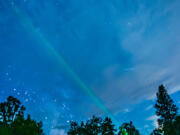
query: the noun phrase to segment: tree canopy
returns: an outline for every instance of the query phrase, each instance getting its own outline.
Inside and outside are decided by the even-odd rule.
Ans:
[[[79,124],[75,122],[72,121],[70,125],[70,130],[68,131],[68,135],[99,135],[97,134],[106,135],[114,135],[115,130],[116,131],[113,124],[112,123],[111,119],[108,117],[107,116],[104,120],[99,117],[97,117],[93,116],[92,118],[86,121],[86,122],[85,124],[82,120],[81,124]]]
[[[129,123],[123,123],[120,128],[120,130],[118,134],[119,135],[140,135],[139,131],[136,129],[131,120]]]
[[[86,123],[82,122],[79,124],[76,122],[72,121],[70,125],[70,128],[68,132],[68,135],[118,135],[140,135],[139,131],[138,131],[132,123],[133,122],[128,123],[124,123],[119,127],[119,131],[118,132],[115,128],[115,125],[112,124],[112,122],[111,118],[107,117],[104,119],[102,119],[98,117],[93,116],[92,118],[86,121]]]
[[[30,115],[26,116],[28,117],[26,119],[24,115],[25,108],[18,99],[15,98],[11,96],[10,95],[7,99],[7,101],[0,103],[0,135],[43,135],[42,124],[42,122],[36,122],[36,121],[31,119]]]

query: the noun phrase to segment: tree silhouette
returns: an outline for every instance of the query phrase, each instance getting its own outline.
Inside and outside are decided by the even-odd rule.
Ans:
[[[83,123],[85,122],[81,122],[80,126],[79,124],[75,122],[71,122],[70,126],[70,130],[68,131],[68,135],[114,135],[114,133],[116,130],[114,129],[114,125],[112,123],[111,119],[107,117],[103,120],[101,118],[93,116],[91,119],[87,120],[85,124]]]
[[[26,119],[24,116],[25,107],[23,106],[19,100],[11,96],[9,96],[6,102],[0,103],[0,135],[43,135],[42,124],[42,122],[39,122],[39,123],[35,121],[30,118],[30,114]]]
[[[86,121],[86,123],[82,122],[79,124],[73,121],[70,124],[70,128],[68,132],[68,135],[117,135],[117,130],[113,127],[115,127],[112,122],[112,121],[109,117],[105,117],[105,119],[102,119],[98,117],[93,116],[92,118]],[[132,122],[128,123],[124,123],[120,128],[118,135],[140,135],[139,131],[138,131],[132,123]]]
[[[161,132],[162,134],[162,130],[158,129],[154,129],[152,133],[149,135],[162,135]]]
[[[163,128],[166,122],[167,123],[171,122],[176,119],[177,114],[177,110],[178,110],[177,106],[175,105],[173,101],[168,94],[167,91],[163,85],[160,85],[157,93],[156,94],[157,98],[155,106],[156,110],[156,115],[159,116],[158,122],[159,126],[159,129],[163,129]]]
[[[136,129],[131,120],[129,123],[123,123],[119,129],[121,130],[119,131],[118,135],[126,135],[126,133],[129,135],[140,135],[139,131]]]
[[[180,135],[180,114],[179,117],[178,115],[173,123],[173,125],[171,129],[171,132],[174,131],[174,135]]]
[[[22,104],[21,106],[21,102],[17,99],[11,96],[10,95],[7,99],[7,102],[0,103],[0,120],[2,125],[3,123],[3,126],[9,126],[17,117],[18,116],[22,116],[23,118],[24,114],[25,108]]]
[[[119,130],[118,135],[127,135],[129,134],[125,131],[127,130],[122,127],[119,127]]]
[[[102,119],[98,117],[93,116],[92,118],[86,121],[86,124],[83,123],[85,122],[81,122],[81,123],[79,126],[78,123],[72,121],[70,125],[70,130],[68,131],[68,135],[99,135],[97,134],[101,133],[101,129]]]
[[[85,125],[85,131],[87,135],[96,135],[100,133],[101,133],[101,129],[102,119],[98,117],[93,116],[89,121],[88,119]]]
[[[82,130],[79,129],[82,128],[78,125],[79,124],[73,121],[70,123],[70,130],[68,131],[68,135],[82,135],[83,134]],[[83,124],[82,127],[84,127]]]
[[[168,123],[165,124],[164,129],[164,135],[180,135],[180,115],[176,117],[175,121]]]
[[[38,123],[30,118],[30,115],[28,115],[27,119],[22,118],[24,117],[19,117],[16,119],[15,120],[11,125],[11,127],[13,131],[13,135],[43,135],[42,124],[42,122],[40,122]]]
[[[106,117],[101,126],[102,134],[103,135],[114,135],[114,133],[116,130],[115,128],[114,130],[114,125],[112,123],[111,119],[108,117]]]

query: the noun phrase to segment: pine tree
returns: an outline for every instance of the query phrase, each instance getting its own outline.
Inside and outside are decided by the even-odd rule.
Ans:
[[[178,110],[177,106],[176,106],[171,98],[167,92],[167,91],[163,85],[160,85],[157,94],[156,92],[157,100],[155,105],[156,111],[156,115],[159,116],[158,122],[159,126],[159,129],[163,129],[163,128],[166,122],[167,123],[171,122],[176,119],[177,114],[177,110]]]
[[[117,130],[114,129],[114,125],[112,124],[112,120],[108,117],[106,117],[101,126],[102,131],[102,135],[114,135],[114,132]]]

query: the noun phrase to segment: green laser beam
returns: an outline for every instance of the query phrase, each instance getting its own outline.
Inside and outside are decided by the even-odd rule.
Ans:
[[[18,7],[14,6],[14,10],[16,14],[19,18],[21,22],[25,29],[29,30],[27,31],[29,32],[40,41],[41,44],[50,52],[53,57],[55,57],[59,65],[70,75],[71,79],[73,79],[78,85],[81,89],[83,91],[87,94],[100,109],[107,115],[112,118],[113,121],[118,124],[119,122],[116,120],[112,114],[105,106],[101,101],[88,87],[80,78],[67,63],[63,58],[55,49],[51,43],[46,39],[42,33],[35,28],[31,21],[30,17],[20,10]]]

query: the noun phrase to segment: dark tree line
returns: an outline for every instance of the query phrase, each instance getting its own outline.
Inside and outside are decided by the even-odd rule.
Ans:
[[[35,122],[37,121],[31,119],[30,115],[28,115],[26,119],[24,115],[25,108],[18,99],[15,98],[11,96],[9,96],[5,102],[0,103],[0,135],[44,135],[43,133],[42,126],[42,122]],[[70,128],[68,132],[68,135],[118,135],[140,135],[139,131],[138,131],[132,123],[132,122],[122,124],[118,131],[115,129],[115,125],[112,122],[111,118],[107,117],[103,119],[102,118],[93,116],[93,117],[85,122],[81,122],[80,124],[77,123],[72,121],[70,125]]]
[[[25,108],[18,99],[15,98],[11,96],[9,96],[5,102],[0,103],[0,135],[44,135],[42,128],[42,122],[37,122],[31,118],[29,114],[26,118],[24,115]],[[154,106],[156,110],[156,114],[158,117],[158,128],[154,129],[151,135],[180,135],[180,115],[178,115],[178,108],[174,103],[174,102],[169,95],[167,91],[163,85],[160,85],[156,94],[157,98],[155,106]],[[93,116],[92,118],[84,122],[79,123],[72,121],[70,124],[70,128],[67,134],[70,135],[140,135],[139,131],[137,130],[131,121],[128,123],[123,123],[117,130],[112,122],[111,118],[107,117],[103,118]]]
[[[92,118],[88,120],[84,123],[83,120],[79,125],[77,122],[73,122],[73,120],[70,125],[70,130],[68,131],[68,135],[118,135],[140,135],[139,131],[136,129],[132,122],[128,123],[123,123],[119,128],[119,130],[116,130],[114,125],[109,117],[104,118],[106,119],[101,119],[103,118],[93,116]]]
[[[36,121],[31,119],[30,115],[26,116],[28,117],[26,119],[24,115],[25,108],[18,99],[15,98],[11,96],[10,95],[7,99],[7,101],[5,102],[0,103],[0,135],[43,135],[42,124],[42,122],[36,122]]]
[[[71,122],[70,127],[70,131],[69,129],[68,135],[97,135],[101,133],[103,135],[114,135],[115,130],[116,131],[113,124],[112,123],[111,119],[107,117],[104,120],[98,117],[93,116],[91,119],[86,121],[86,123],[82,122],[79,124],[75,122]]]

